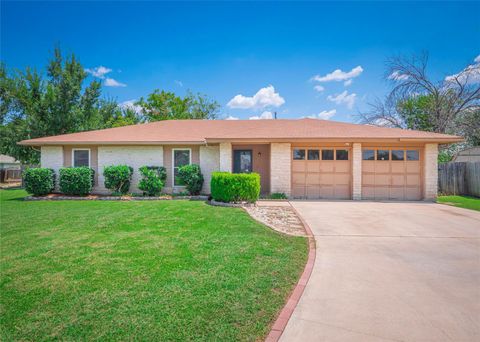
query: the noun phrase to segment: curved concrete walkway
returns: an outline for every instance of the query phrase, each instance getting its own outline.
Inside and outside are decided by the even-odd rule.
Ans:
[[[316,239],[317,255],[312,274],[303,294],[281,337],[282,341],[480,341],[480,212],[436,204],[416,202],[408,203],[292,201],[293,205],[311,227]]]

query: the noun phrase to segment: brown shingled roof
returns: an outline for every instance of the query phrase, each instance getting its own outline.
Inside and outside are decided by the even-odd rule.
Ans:
[[[144,124],[54,136],[21,141],[19,144],[36,146],[47,145],[80,144],[179,144],[202,144],[207,142],[255,140],[264,141],[329,140],[357,141],[368,140],[429,141],[445,143],[461,141],[461,137],[445,134],[371,126],[331,121],[312,119],[300,119],[290,120],[283,119],[279,120],[177,120],[161,121]]]

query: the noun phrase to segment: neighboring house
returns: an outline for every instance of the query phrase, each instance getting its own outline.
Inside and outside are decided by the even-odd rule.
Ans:
[[[480,146],[475,146],[477,147],[472,147],[464,150],[457,153],[452,160],[452,162],[480,162]]]
[[[263,193],[282,192],[293,198],[358,199],[390,199],[407,200],[434,199],[437,194],[437,165],[438,143],[446,144],[461,141],[459,136],[311,119],[289,120],[173,120],[26,140],[19,144],[41,147],[41,166],[56,169],[73,166],[89,166],[96,170],[96,180],[95,193],[105,193],[103,168],[110,165],[126,164],[135,168],[131,192],[139,192],[137,185],[140,178],[138,168],[144,165],[153,166],[164,165],[167,170],[166,192],[174,192],[183,190],[176,177],[178,167],[191,163],[199,164],[205,177],[203,193],[209,193],[211,172],[218,170],[232,172],[258,172],[261,176],[261,189]]]
[[[10,182],[17,181],[21,180],[21,163],[14,158],[10,156],[1,154],[0,157],[0,183]]]

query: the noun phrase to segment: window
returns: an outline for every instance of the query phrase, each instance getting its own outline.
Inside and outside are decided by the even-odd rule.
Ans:
[[[308,160],[319,160],[319,150],[308,150]]]
[[[377,160],[386,161],[390,160],[389,159],[389,150],[377,150]]]
[[[419,151],[417,150],[407,150],[406,153],[407,160],[419,160]]]
[[[293,159],[296,160],[304,160],[305,158],[305,150],[303,149],[294,149],[293,152]]]
[[[404,150],[392,150],[392,160],[401,161],[405,160],[404,159]]]
[[[252,166],[252,150],[234,150],[234,167],[233,172],[236,173],[247,173],[252,172],[253,167]]]
[[[334,151],[333,149],[331,150],[322,150],[322,160],[334,160]]]
[[[182,186],[184,185],[180,178],[178,178],[178,171],[179,167],[180,167],[191,164],[191,150],[189,149],[173,149],[173,170],[174,186]]]
[[[374,150],[363,150],[362,153],[362,159],[365,160],[375,160],[375,155]]]
[[[72,166],[75,167],[90,167],[90,149],[73,149],[72,152]]]
[[[336,160],[348,160],[348,150],[336,150]]]

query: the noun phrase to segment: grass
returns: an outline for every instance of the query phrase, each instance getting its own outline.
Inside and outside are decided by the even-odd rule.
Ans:
[[[465,196],[439,196],[437,200],[438,203],[441,203],[459,207],[469,209],[480,211],[480,198]]]
[[[173,340],[260,340],[264,338],[302,271],[307,258],[307,242],[306,238],[281,235],[252,220],[242,209],[207,206],[204,202],[184,201],[125,202],[91,201],[23,202],[24,190],[0,190],[1,222],[0,340]]]

